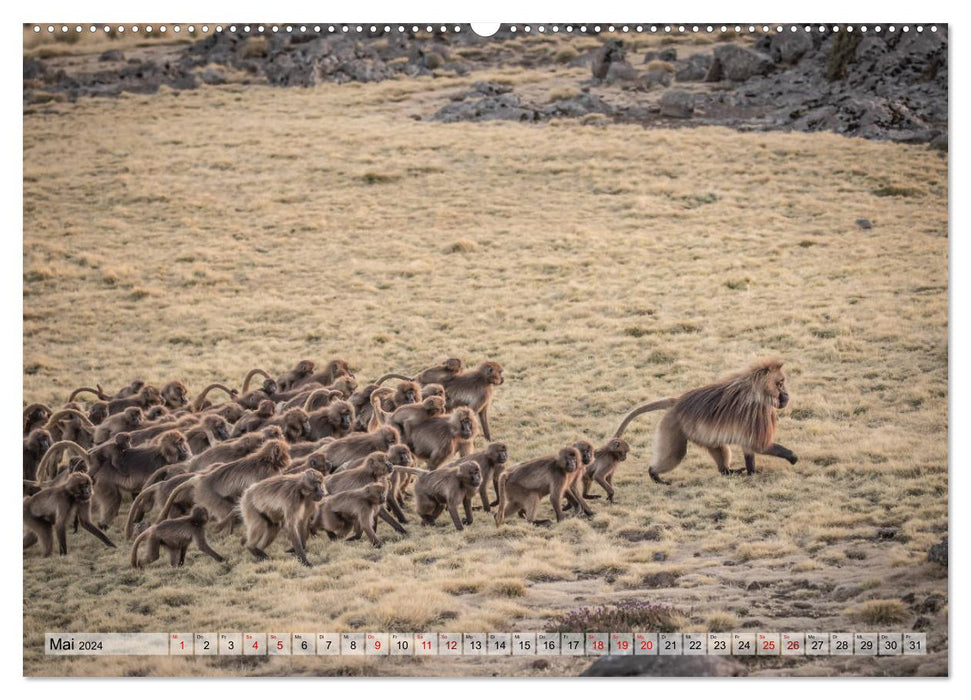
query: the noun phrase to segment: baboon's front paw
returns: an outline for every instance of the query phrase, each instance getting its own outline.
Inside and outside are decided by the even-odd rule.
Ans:
[[[791,465],[795,465],[798,461],[798,457],[794,454],[788,458],[788,460]]]

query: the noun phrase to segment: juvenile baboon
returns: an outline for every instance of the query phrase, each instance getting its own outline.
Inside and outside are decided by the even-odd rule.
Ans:
[[[290,450],[292,460],[302,459],[319,450],[323,447],[335,441],[336,438],[329,437],[323,438],[314,442],[303,442],[291,445]]]
[[[270,400],[276,403],[276,397],[279,392],[279,388],[275,380],[271,378],[266,378],[260,388],[252,391],[247,391],[245,384],[242,396],[237,397],[235,402],[247,409],[253,410],[257,409],[260,402],[266,400]]]
[[[37,468],[41,460],[53,443],[52,437],[49,431],[43,428],[37,428],[29,433],[23,440],[23,479],[28,480],[35,480],[37,473]]]
[[[323,370],[315,374],[312,372],[307,376],[301,379],[297,380],[294,386],[299,386],[313,382],[318,382],[325,386],[334,384],[337,379],[342,376],[353,378],[353,374],[350,370],[349,364],[345,360],[336,358],[329,361]],[[350,395],[348,392],[345,397]]]
[[[463,524],[471,525],[473,521],[471,503],[472,498],[483,481],[478,463],[471,461],[463,461],[455,467],[445,467],[432,471],[403,468],[395,468],[411,473],[417,477],[414,487],[416,509],[424,525],[432,525],[442,512],[447,509],[457,531],[463,531]],[[458,510],[459,502],[464,507],[465,519],[460,518]]]
[[[63,485],[71,474],[76,473],[82,473],[87,474],[88,470],[88,461],[82,458],[76,456],[70,459],[67,467],[58,471],[52,479],[45,481],[23,480],[23,496],[29,496],[37,493],[46,488]],[[73,530],[77,531],[77,521]]]
[[[264,425],[268,427],[274,425],[281,428],[287,441],[292,443],[301,441],[310,435],[310,426],[308,414],[302,408],[294,408],[268,419]]]
[[[113,399],[107,402],[108,416],[113,415],[131,407],[137,407],[144,410],[154,405],[163,405],[163,399],[160,390],[156,387],[149,385],[144,385],[138,393],[128,397]]]
[[[210,407],[211,403],[207,399],[209,392],[216,389],[220,390],[228,394],[230,398],[235,400],[238,395],[238,391],[220,383],[212,383],[203,389],[192,402],[191,410],[194,412],[199,412]]]
[[[268,559],[265,550],[275,539],[282,528],[287,533],[296,556],[304,566],[311,566],[306,554],[306,545],[309,523],[316,510],[316,502],[324,496],[320,474],[311,468],[298,474],[273,476],[248,487],[240,499],[240,507],[244,528],[243,545],[259,560]]]
[[[172,381],[162,386],[161,393],[163,403],[168,409],[175,410],[188,405],[188,390],[185,384],[180,381]]]
[[[92,481],[86,473],[78,472],[69,475],[63,484],[42,489],[36,494],[23,499],[23,517],[24,525],[28,530],[23,539],[24,550],[39,541],[44,558],[50,556],[53,549],[53,539],[52,534],[56,534],[60,556],[68,554],[66,535],[67,526],[77,520],[82,527],[97,537],[108,547],[115,547],[111,540],[90,521],[90,502],[92,491]]]
[[[185,465],[188,471],[198,472],[203,471],[215,464],[234,461],[250,454],[255,451],[268,440],[285,438],[282,431],[278,426],[267,426],[259,430],[222,442],[200,454],[192,457]]]
[[[399,432],[391,426],[384,426],[371,433],[354,433],[335,440],[324,447],[320,452],[329,464],[332,471],[341,468],[374,452],[384,452],[399,441]]]
[[[145,516],[157,506],[162,506],[177,486],[194,477],[196,473],[186,472],[157,483],[152,484],[143,489],[135,498],[132,503],[126,520],[125,531],[125,537],[128,541],[134,536],[136,526],[144,520]],[[169,515],[175,517],[187,514],[190,510],[182,503],[177,503],[169,510]]]
[[[471,409],[463,406],[455,409],[452,413],[442,416],[432,416],[413,424],[409,431],[409,439],[408,444],[415,456],[427,460],[428,469],[435,469],[457,451],[463,456],[469,454],[476,432],[474,415]]]
[[[421,385],[422,395],[424,398],[435,397],[440,397],[444,400],[446,397],[445,388],[439,383],[432,383],[430,384],[425,384]]]
[[[193,415],[199,421],[186,429],[184,434],[191,450],[194,455],[202,453],[219,443],[230,438],[231,426],[225,419],[218,415],[212,414],[204,414],[200,420],[196,417],[200,414]]]
[[[203,413],[218,415],[225,419],[228,423],[233,424],[239,420],[245,412],[246,408],[242,405],[236,402],[224,402],[224,403],[205,409]]]
[[[246,395],[249,391],[250,384],[253,378],[258,375],[262,376],[266,380],[272,382],[272,391],[268,393],[275,393],[278,389],[276,383],[268,373],[262,369],[254,368],[247,373],[242,384],[242,394]]]
[[[25,437],[36,428],[43,427],[53,413],[52,409],[45,405],[38,403],[27,405],[23,410],[23,433]]]
[[[411,482],[412,476],[403,471],[394,469],[390,477],[387,506],[400,523],[406,523],[407,520],[402,509],[404,500],[404,493],[407,487]],[[415,462],[414,457],[407,445],[397,444],[390,447],[387,452],[388,461],[395,467],[413,467]]]
[[[434,396],[425,398],[419,403],[402,406],[389,415],[375,408],[374,414],[382,424],[389,424],[399,430],[403,440],[407,440],[410,436],[412,427],[423,422],[428,418],[441,416],[445,415],[445,400],[441,397]]]
[[[392,463],[387,453],[375,451],[368,455],[361,465],[338,471],[324,478],[323,483],[327,494],[334,494],[355,489],[370,483],[389,480],[395,467]],[[380,509],[377,514],[397,531],[404,534],[405,530],[386,510]]]
[[[269,399],[265,399],[260,401],[256,410],[250,411],[246,411],[242,417],[235,423],[232,430],[231,437],[235,438],[258,429],[270,418],[275,414],[275,403]]]
[[[51,435],[52,439],[56,442],[66,440],[76,443],[87,449],[93,445],[95,426],[84,414],[75,409],[61,409],[50,416],[44,427]]]
[[[339,400],[308,414],[309,430],[307,439],[314,441],[327,437],[341,438],[348,434],[351,430],[354,419],[354,409],[348,401]]]
[[[614,437],[595,452],[595,458],[593,462],[585,467],[582,472],[582,480],[583,484],[582,497],[588,499],[600,498],[600,496],[590,494],[591,485],[595,480],[606,492],[608,501],[613,502],[615,491],[612,484],[613,474],[619,463],[626,460],[629,450],[628,442],[620,438]]]
[[[220,530],[233,522],[235,515],[234,508],[245,489],[262,480],[279,474],[290,465],[289,449],[286,441],[274,439],[264,443],[258,452],[232,462],[213,467],[210,471],[199,474],[175,488],[170,495],[155,522],[160,522],[166,518],[174,505],[184,499],[191,498],[192,504],[204,506],[216,521],[215,529]]]
[[[656,483],[669,484],[659,476],[672,470],[685,458],[688,440],[706,448],[722,474],[738,473],[729,470],[731,455],[730,445],[738,445],[744,453],[746,474],[755,474],[754,454],[764,454],[782,458],[795,465],[797,456],[779,443],[774,443],[778,409],[785,408],[789,400],[781,360],[771,359],[758,362],[746,370],[730,376],[720,382],[692,390],[677,398],[670,398],[643,405],[627,415],[614,435],[620,438],[633,418],[643,413],[663,409],[670,409],[662,418],[657,428],[649,474]]]
[[[138,394],[146,384],[144,380],[136,378],[132,380],[129,384],[110,397],[112,399],[117,399],[126,398]]]
[[[524,510],[527,521],[537,525],[551,524],[549,519],[535,520],[536,510],[542,498],[548,496],[555,513],[557,522],[564,518],[562,507],[564,493],[567,488],[569,475],[575,471],[581,463],[580,453],[574,446],[562,448],[557,455],[535,459],[520,465],[500,477],[499,484],[499,503],[495,517],[497,525],[502,525],[506,517]]]
[[[294,388],[299,381],[309,378],[314,373],[315,365],[311,360],[302,360],[297,363],[295,367],[277,378],[276,382],[280,392],[285,392]]]
[[[112,439],[93,448],[88,451],[88,455],[92,469],[95,473],[99,472],[102,468],[106,467],[118,468],[123,453],[132,448],[130,433],[121,432],[114,435]]]
[[[120,432],[131,432],[136,430],[144,423],[144,416],[141,408],[135,407],[129,407],[123,411],[107,417],[95,427],[93,441],[97,445],[107,441]]]
[[[355,412],[355,418],[354,430],[368,433],[375,422],[374,406],[384,406],[390,399],[394,391],[388,387],[381,387],[377,385],[369,385],[363,389],[356,391],[348,399]]]
[[[190,514],[152,525],[139,535],[133,543],[130,558],[131,567],[138,568],[154,562],[160,557],[160,548],[164,547],[168,552],[171,566],[183,566],[189,545],[193,542],[203,552],[219,562],[225,561],[223,557],[211,548],[205,536],[205,526],[210,518],[206,509],[202,507],[194,507]],[[138,551],[142,541],[147,541],[147,550],[144,558],[139,562]]]
[[[166,465],[184,461],[192,455],[183,434],[175,430],[164,433],[148,444],[131,448],[120,453],[116,465],[107,464],[97,465],[91,469],[91,476],[95,483],[93,500],[97,508],[98,522],[102,529],[107,529],[118,513],[124,492],[134,494],[141,490],[156,470]]]
[[[321,385],[323,389],[340,392],[343,398],[348,398],[355,392],[358,387],[358,383],[356,379],[349,375],[340,375],[333,382],[327,385]],[[304,386],[313,386],[309,383]]]
[[[383,481],[370,484],[357,489],[326,496],[320,502],[310,524],[310,533],[323,530],[331,540],[341,539],[353,532],[352,538],[357,540],[364,532],[373,546],[379,548],[383,545],[374,532],[374,523],[378,514],[382,511],[388,493],[388,481]]]
[[[577,469],[568,475],[566,487],[564,491],[565,501],[564,510],[576,507],[580,508],[586,516],[591,517],[594,513],[585,500],[579,486],[584,468],[592,463],[594,459],[594,447],[588,440],[580,440],[572,445],[579,451],[581,459]]]
[[[475,462],[480,467],[481,481],[479,492],[484,512],[490,512],[492,506],[498,505],[499,479],[505,469],[508,459],[507,447],[502,441],[489,444],[485,449],[461,458],[446,466],[452,467],[456,466],[461,462]],[[488,485],[491,480],[496,494],[496,500],[490,503],[487,490]]]
[[[501,385],[504,380],[502,367],[498,362],[488,361],[483,363],[475,370],[459,374],[448,380],[441,382],[446,392],[446,406],[447,410],[462,406],[468,407],[478,416],[483,435],[488,442],[492,440],[490,428],[488,421],[488,411],[494,386]]]

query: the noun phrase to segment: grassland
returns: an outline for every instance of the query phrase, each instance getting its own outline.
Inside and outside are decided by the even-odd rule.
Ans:
[[[665,489],[645,477],[655,417],[642,419],[629,433],[633,454],[617,473],[618,503],[596,502],[593,520],[570,519],[547,531],[514,522],[499,530],[481,515],[466,532],[412,525],[407,537],[386,533],[386,548],[313,540],[308,571],[276,546],[269,562],[253,563],[232,538],[213,538],[229,560],[219,565],[193,552],[185,569],[129,570],[126,549],[107,550],[85,534],[70,536],[71,555],[43,561],[34,548],[24,554],[24,670],[27,675],[342,674],[563,675],[581,672],[588,660],[558,659],[539,669],[528,660],[46,659],[40,650],[44,631],[150,631],[541,630],[569,609],[633,599],[670,603],[684,610],[683,630],[839,631],[925,628],[934,654],[908,659],[756,660],[750,674],[938,674],[947,672],[947,573],[924,558],[947,531],[947,160],[926,149],[817,134],[745,134],[719,128],[667,131],[615,125],[432,124],[408,118],[431,110],[472,77],[284,90],[236,86],[45,106],[24,116],[24,401],[62,402],[73,387],[97,381],[114,388],[134,377],[237,383],[252,365],[281,371],[297,359],[345,356],[365,380],[388,370],[413,370],[448,356],[498,360],[507,370],[492,411],[493,431],[518,462],[582,437],[603,441],[629,407],[701,384],[767,353],[786,359],[793,403],[780,417],[779,440],[800,454],[797,466],[762,457],[755,478],[719,478],[705,453],[693,447]],[[920,606],[932,593],[945,597],[935,612]],[[527,71],[514,78],[524,84],[542,77]]]

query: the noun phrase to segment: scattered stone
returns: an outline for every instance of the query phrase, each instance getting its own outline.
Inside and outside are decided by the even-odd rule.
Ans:
[[[922,616],[916,619],[912,628],[914,632],[915,631],[920,631],[925,630],[931,627],[932,623],[932,619]]]
[[[512,87],[511,86],[489,81],[478,81],[472,84],[472,90],[483,95],[494,96],[508,93],[512,91]]]
[[[746,588],[747,591],[753,591],[760,590],[764,588],[768,587],[772,584],[769,582],[761,581],[751,581]]]
[[[216,85],[225,84],[227,81],[225,73],[221,69],[214,67],[204,69],[200,76],[204,83],[212,85]]]
[[[100,62],[125,61],[125,57],[122,51],[115,49],[107,50],[100,54],[99,59]]]
[[[813,49],[813,40],[810,33],[799,31],[797,32],[790,32],[774,33],[769,36],[768,47],[768,55],[777,63],[793,65],[808,52]]]
[[[667,557],[666,553],[662,552],[655,552],[652,556],[652,560],[656,562],[661,562],[666,561]]]
[[[535,670],[545,670],[550,667],[550,663],[547,659],[541,658],[532,662],[531,667]]]
[[[598,80],[605,80],[612,63],[625,61],[626,53],[623,43],[620,39],[609,39],[603,46],[594,53],[591,63],[591,71],[594,78]]]
[[[534,121],[539,117],[536,110],[522,105],[519,97],[510,93],[487,97],[470,102],[454,103],[446,105],[431,117],[435,120],[445,122],[472,121],[509,120],[516,121]]]
[[[845,554],[848,559],[855,560],[865,560],[867,556],[866,552],[860,549],[845,549]]]
[[[678,576],[671,572],[664,571],[646,575],[642,580],[642,585],[647,588],[667,588],[674,587],[677,582]]]
[[[927,558],[929,562],[937,563],[946,568],[948,567],[948,537],[945,537],[941,542],[930,547]]]
[[[723,563],[724,566],[729,567],[736,566],[737,562],[734,560],[725,560]]]
[[[708,73],[713,61],[711,54],[695,54],[688,59],[681,67],[676,70],[675,79],[680,82],[702,81]]]
[[[917,612],[925,614],[938,612],[944,604],[945,600],[944,596],[937,594],[931,594],[919,605],[917,607]]]
[[[618,83],[632,83],[639,79],[639,74],[630,63],[625,61],[615,61],[610,64],[605,76],[604,81],[609,84]]]
[[[756,76],[767,75],[773,68],[773,61],[769,56],[754,50],[731,44],[715,47],[710,73],[718,68],[717,74],[721,77],[713,80],[706,76],[706,81],[727,80],[740,82]]]
[[[747,629],[755,628],[759,628],[763,626],[762,620],[754,619],[750,619],[752,620],[747,620],[742,623],[741,627]]]
[[[913,591],[901,597],[901,601],[909,605],[913,605],[916,599],[916,595]]]
[[[640,84],[643,89],[649,90],[658,86],[668,87],[671,83],[671,72],[661,69],[655,69],[645,72],[640,78]]]
[[[831,597],[838,602],[844,602],[859,595],[863,590],[862,586],[845,584],[836,587],[831,593]]]
[[[676,118],[687,118],[691,117],[694,111],[694,95],[686,91],[668,89],[661,97],[659,101],[660,111],[661,116]]]
[[[727,677],[746,676],[745,668],[735,660],[718,656],[605,656],[594,662],[581,676],[597,677]]]
[[[675,48],[669,48],[658,51],[647,51],[644,57],[643,63],[648,63],[654,60],[673,62],[677,60],[677,52]]]
[[[863,229],[867,230],[872,229],[873,225],[869,219],[864,218],[860,218],[855,221],[856,225]]]

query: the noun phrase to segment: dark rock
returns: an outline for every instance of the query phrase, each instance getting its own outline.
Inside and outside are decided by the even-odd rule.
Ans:
[[[681,118],[687,118],[691,117],[694,111],[694,96],[692,93],[680,90],[672,90],[668,89],[661,97],[659,101],[660,110],[660,114],[666,117]]]
[[[431,119],[446,122],[471,121],[509,120],[518,121],[535,121],[539,116],[536,110],[522,105],[518,96],[510,93],[496,96],[484,97],[479,100],[448,104],[442,107]]]
[[[642,580],[642,585],[647,588],[667,588],[674,587],[677,582],[678,576],[671,572],[664,571],[646,575]]]
[[[545,670],[550,667],[550,663],[546,658],[542,658],[532,661],[531,668],[535,670]]]
[[[98,60],[101,62],[120,61],[124,61],[125,57],[122,51],[115,49],[107,50],[101,53]]]
[[[776,63],[789,64],[794,64],[805,54],[813,49],[813,41],[810,34],[801,30],[797,31],[771,34],[768,49],[768,54]]]
[[[605,656],[597,660],[580,675],[591,677],[733,677],[746,675],[744,667],[733,659],[716,656]]]
[[[752,620],[747,620],[742,623],[741,627],[745,629],[759,628],[763,626],[762,620],[754,619],[750,619]]]
[[[736,566],[737,562],[734,560],[726,560],[723,562],[723,566],[729,567]]]
[[[716,63],[720,65],[720,71],[721,79],[742,82],[754,76],[765,75],[773,69],[773,61],[769,56],[753,50],[729,44],[716,47],[712,64],[713,71]]]
[[[41,60],[35,59],[24,59],[23,64],[23,80],[30,80],[45,77],[48,73],[47,65]]]
[[[932,626],[932,620],[926,617],[921,616],[916,619],[912,627],[912,631],[920,631],[928,629]]]
[[[598,113],[610,116],[614,111],[612,107],[596,95],[588,93],[582,93],[576,97],[568,98],[551,103],[542,110],[542,114],[548,117],[579,117],[592,113]],[[625,531],[636,536],[640,535],[640,540],[633,539],[628,541],[638,541],[646,539],[652,539],[649,534],[655,529],[649,528],[644,531]]]
[[[753,591],[760,590],[767,587],[771,585],[769,582],[751,581],[746,588],[747,591]]]
[[[476,93],[484,95],[494,96],[508,93],[512,91],[512,87],[508,85],[504,85],[499,83],[483,81],[478,81],[472,84],[472,90]]]
[[[872,229],[872,225],[871,221],[865,218],[858,218],[855,223],[862,229]]]
[[[630,542],[651,541],[657,541],[662,538],[663,530],[655,525],[642,530],[628,529],[622,530],[617,533],[619,537]]]
[[[653,69],[643,74],[640,78],[640,84],[642,88],[649,90],[658,86],[668,87],[671,83],[671,72],[663,69]]]
[[[610,64],[605,76],[604,81],[608,83],[628,83],[636,81],[640,77],[638,73],[630,63],[624,60],[619,61],[615,61]]]
[[[930,547],[927,558],[929,562],[937,563],[946,568],[948,567],[948,539],[946,536],[941,542]]]
[[[657,562],[661,562],[666,561],[667,557],[666,553],[662,552],[655,552],[652,556],[652,560]]]
[[[900,529],[897,527],[882,527],[877,529],[877,539],[886,540],[896,539],[900,533]],[[863,228],[867,228],[864,225]]]
[[[937,594],[931,594],[919,605],[917,607],[917,612],[922,614],[935,613],[939,611],[944,604],[945,600],[944,596]]]
[[[200,77],[204,83],[212,85],[218,85],[226,83],[227,79],[225,74],[221,69],[214,67],[209,67],[202,71]]]
[[[711,54],[695,54],[688,59],[675,73],[675,79],[680,82],[688,82],[704,80],[712,64],[713,60]]]
[[[911,605],[915,602],[916,598],[916,594],[912,592],[901,597],[901,601],[909,605]]]

